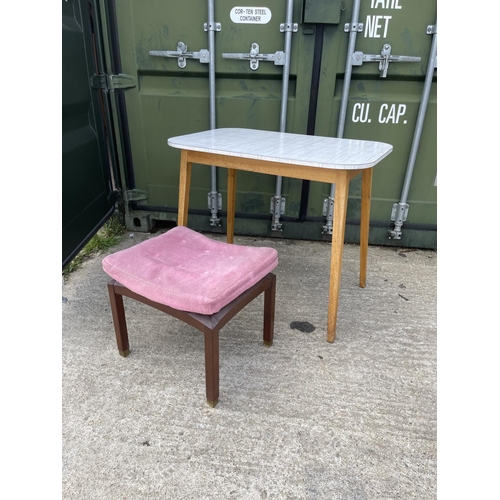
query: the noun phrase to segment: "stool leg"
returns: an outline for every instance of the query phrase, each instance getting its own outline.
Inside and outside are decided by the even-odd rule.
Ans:
[[[219,396],[219,332],[209,329],[204,330],[205,346],[205,361],[206,383],[206,392],[207,402],[211,407],[215,407],[217,405]]]
[[[119,354],[124,357],[128,356],[130,352],[129,347],[129,343],[122,295],[116,293],[114,286],[114,282],[108,283],[108,289],[115,331]]]
[[[271,276],[271,284],[269,288],[265,290],[264,301],[264,330],[263,339],[264,345],[269,347],[273,344],[274,328],[275,307],[276,283],[276,277],[273,273]]]

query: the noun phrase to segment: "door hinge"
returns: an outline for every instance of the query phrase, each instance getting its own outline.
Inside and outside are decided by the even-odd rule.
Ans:
[[[391,221],[401,224],[401,223],[406,221],[407,219],[409,209],[409,205],[406,203],[400,203],[402,202],[393,204],[391,216]]]
[[[95,74],[91,76],[90,81],[91,87],[95,89],[99,89],[107,91],[112,91],[122,89],[127,89],[136,87],[136,80],[133,76],[125,74],[112,74],[110,75],[102,73],[103,74]]]
[[[110,191],[108,194],[108,201],[110,205],[112,205],[119,201],[121,201],[121,192],[118,190],[113,190],[115,191]]]

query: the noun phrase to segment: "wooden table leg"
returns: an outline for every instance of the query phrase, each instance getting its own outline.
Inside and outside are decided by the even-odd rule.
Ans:
[[[339,172],[339,177],[336,183],[332,233],[331,263],[330,270],[330,283],[328,313],[327,334],[327,342],[334,342],[336,333],[337,315],[341,281],[342,262],[344,242],[349,183],[348,172]]]
[[[361,208],[360,239],[360,287],[364,288],[366,285],[367,263],[369,232],[370,210],[371,200],[372,178],[373,168],[369,168],[362,171]]]
[[[188,152],[185,150],[181,150],[180,169],[179,189],[178,212],[178,218],[177,222],[178,226],[187,226],[188,215],[189,199],[191,176],[192,166],[191,162],[188,162]]]
[[[228,180],[227,203],[227,243],[233,243],[234,237],[235,208],[236,196],[236,170],[229,168],[228,171]]]

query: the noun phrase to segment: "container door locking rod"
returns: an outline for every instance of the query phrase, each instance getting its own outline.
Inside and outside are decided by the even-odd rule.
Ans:
[[[434,72],[437,67],[437,20],[435,25],[429,25],[426,33],[433,36],[428,63],[424,86],[415,129],[403,185],[400,202],[393,205],[391,216],[391,221],[394,222],[394,229],[389,230],[389,239],[401,239],[402,235],[402,227],[407,218],[409,208],[408,199],[409,190],[414,168],[427,108]]]
[[[204,24],[204,30],[208,32],[209,55],[209,91],[210,129],[216,129],[216,104],[215,93],[216,89],[215,78],[215,31],[221,31],[221,24],[214,21],[214,8],[215,0],[208,0],[207,4],[208,12],[208,22]],[[221,222],[218,216],[218,211],[222,210],[222,194],[217,191],[217,170],[216,166],[211,166],[211,189],[208,195],[208,208],[211,212],[210,225],[214,227],[221,227]]]
[[[360,4],[361,0],[353,0],[353,5],[351,19],[351,23],[345,23],[344,29],[349,35],[347,54],[345,66],[345,71],[339,115],[339,120],[337,126],[337,138],[343,138],[349,97],[349,89],[352,73],[352,55],[355,49],[357,33],[362,31],[364,25],[358,22],[359,18]],[[331,184],[329,197],[324,200],[323,213],[326,217],[326,223],[322,228],[322,234],[333,234],[333,214],[334,206],[335,184]]]

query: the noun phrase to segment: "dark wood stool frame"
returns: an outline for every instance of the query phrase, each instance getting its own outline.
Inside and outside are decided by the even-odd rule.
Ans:
[[[264,291],[264,316],[263,337],[264,345],[270,347],[273,341],[274,329],[276,277],[273,273],[269,273],[257,283],[213,315],[205,315],[178,310],[163,304],[152,301],[132,291],[115,280],[111,280],[108,284],[108,289],[118,349],[121,356],[126,357],[130,352],[123,297],[126,296],[153,307],[170,315],[196,328],[204,333],[205,349],[206,395],[208,404],[212,407],[217,406],[219,395],[219,331],[231,319],[248,304]]]

